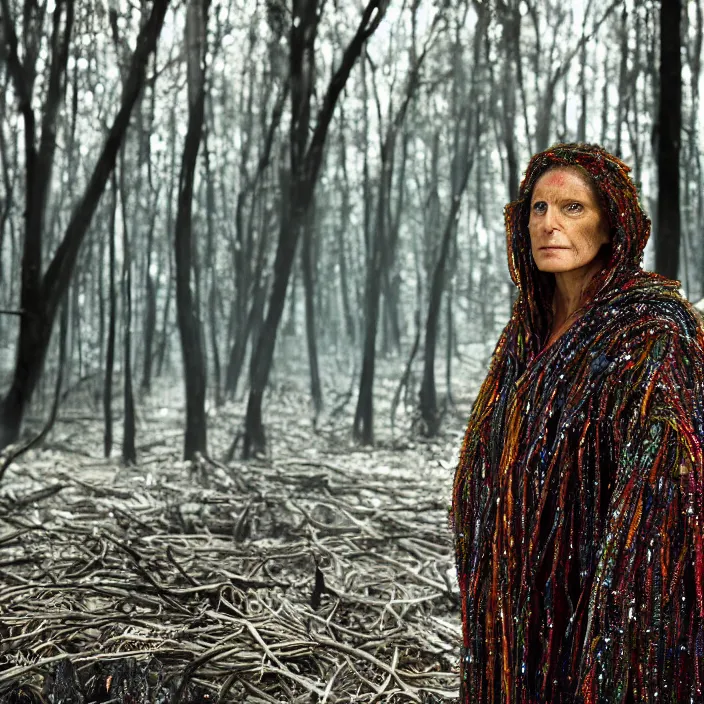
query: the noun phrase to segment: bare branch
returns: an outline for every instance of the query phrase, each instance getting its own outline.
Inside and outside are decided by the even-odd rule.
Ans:
[[[25,120],[25,131],[31,124],[32,130],[32,139],[34,134],[34,116],[31,109],[31,92],[25,74],[25,69],[18,56],[18,40],[10,10],[8,0],[0,0],[0,7],[2,11],[0,26],[2,33],[0,37],[7,48],[7,62],[9,71],[18,99],[18,107]]]
[[[389,0],[371,0],[366,6],[359,24],[357,31],[345,50],[340,65],[331,79],[319,110],[315,128],[307,153],[307,170],[306,177],[309,183],[314,183],[322,160],[323,147],[326,139],[327,133],[337,100],[367,39],[372,35],[379,25],[389,5]]]
[[[62,241],[57,249],[44,277],[43,295],[45,303],[53,314],[59,294],[68,286],[78,252],[108,178],[114,167],[118,151],[128,127],[132,109],[142,89],[148,58],[155,48],[170,0],[155,0],[149,18],[141,29],[133,55],[131,65],[124,84],[122,104],[114,120],[83,196],[73,212]]]

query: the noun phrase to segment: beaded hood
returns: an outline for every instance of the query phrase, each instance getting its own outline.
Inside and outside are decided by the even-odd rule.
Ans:
[[[704,543],[702,539],[704,456],[704,334],[700,316],[678,292],[678,283],[640,268],[650,228],[625,164],[597,146],[563,143],[531,158],[517,200],[505,208],[509,269],[519,293],[470,415],[454,481],[452,512],[463,627],[461,703],[579,702],[589,704],[640,701],[677,702],[704,701]],[[579,165],[592,177],[610,222],[611,244],[604,268],[591,280],[581,317],[552,345],[545,347],[552,316],[553,276],[539,272],[532,259],[527,226],[531,193],[537,178],[553,166]]]
[[[608,218],[611,242],[609,255],[603,268],[592,280],[586,297],[597,302],[610,292],[618,282],[632,277],[635,271],[640,273],[644,250],[651,232],[651,223],[641,207],[635,185],[629,176],[630,168],[619,159],[596,145],[574,143],[557,145],[532,157],[520,186],[518,199],[507,205],[504,212],[505,217],[509,273],[518,290],[516,312],[532,357],[544,342],[551,318],[554,277],[538,270],[532,257],[528,229],[532,191],[538,179],[551,168],[575,166],[583,170],[597,189],[603,209]],[[660,282],[677,288],[679,284],[650,273],[650,277],[660,278]]]

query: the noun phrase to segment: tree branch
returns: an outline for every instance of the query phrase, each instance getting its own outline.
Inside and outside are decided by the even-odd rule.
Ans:
[[[29,215],[39,221],[34,224],[32,232],[25,233],[30,239],[31,245],[35,250],[32,254],[36,261],[36,274],[38,283],[41,267],[42,221],[45,213],[47,195],[50,185],[56,145],[56,120],[62,104],[70,42],[74,16],[73,0],[58,0],[53,13],[53,24],[51,40],[51,59],[47,92],[41,123],[41,135],[31,187],[32,211]],[[61,30],[62,10],[65,5],[65,17],[63,34]]]
[[[372,35],[379,25],[389,5],[389,0],[370,0],[364,11],[356,33],[345,50],[340,65],[331,79],[324,97],[322,105],[319,111],[313,135],[306,154],[306,178],[309,184],[315,183],[322,160],[323,148],[336,103],[366,40]]]
[[[8,0],[0,0],[0,7],[2,11],[2,18],[0,18],[0,24],[2,31],[0,38],[7,48],[7,59],[8,67],[18,99],[20,111],[26,119],[25,111],[31,111],[31,95],[25,74],[25,69],[18,56],[18,40],[10,10]]]
[[[73,212],[62,240],[53,257],[44,277],[43,286],[43,296],[50,318],[55,312],[57,302],[70,281],[73,269],[80,247],[107,181],[115,165],[117,154],[129,125],[131,113],[143,86],[148,58],[155,48],[170,0],[154,0],[151,14],[139,33],[128,74],[125,80],[121,106],[113,122],[85,191]]]

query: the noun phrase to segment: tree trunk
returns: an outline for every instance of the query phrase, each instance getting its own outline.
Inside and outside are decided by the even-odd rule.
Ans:
[[[349,180],[346,163],[346,143],[344,137],[344,118],[343,116],[340,131],[340,169],[343,177],[341,189],[342,204],[340,212],[340,222],[337,228],[338,250],[338,258],[340,273],[339,280],[342,306],[346,333],[350,343],[354,343],[356,339],[356,323],[352,313],[349,290],[346,247],[346,235],[348,231],[351,209],[349,190]]]
[[[198,454],[207,455],[207,432],[205,408],[206,384],[206,371],[200,315],[191,285],[191,280],[195,275],[194,257],[197,257],[192,232],[192,206],[194,173],[202,135],[205,98],[205,68],[207,17],[209,0],[192,0],[187,11],[186,34],[189,106],[188,123],[179,180],[178,206],[175,230],[175,246],[177,313],[183,359],[183,368],[186,397],[186,426],[184,444],[184,459],[191,460]]]
[[[17,179],[16,175],[16,162],[10,172],[4,129],[0,129],[0,170],[2,177],[4,189],[4,198],[0,205],[0,264],[2,264],[6,230],[14,197],[14,190]],[[6,71],[3,84],[0,90],[0,115],[6,114],[8,92],[9,76]],[[0,290],[7,294],[9,287],[5,284],[3,269],[0,265]],[[0,305],[5,305],[6,300],[0,299]],[[18,151],[15,145],[15,156]]]
[[[252,355],[256,349],[257,340],[261,330],[266,293],[268,289],[268,276],[265,272],[266,257],[268,252],[269,234],[270,227],[262,227],[253,268],[248,262],[246,267],[247,277],[251,279],[251,290],[248,311],[246,306],[248,301],[243,301],[241,311],[239,302],[235,300],[233,316],[238,317],[244,315],[244,321],[237,320],[234,340],[231,347],[228,363],[226,387],[227,393],[230,398],[234,398],[242,371],[246,355],[248,342],[251,338]],[[255,362],[253,357],[250,362],[249,376],[251,377]],[[256,202],[261,209],[263,200],[259,199]]]
[[[480,49],[489,21],[489,12],[481,11],[475,31],[471,84],[462,101],[457,102],[460,85],[456,86],[454,94],[454,112],[456,117],[451,179],[451,203],[444,227],[440,250],[433,271],[426,318],[424,368],[419,398],[419,409],[423,420],[424,432],[429,436],[434,436],[438,430],[439,418],[435,380],[435,362],[438,326],[445,283],[448,257],[456,229],[462,198],[467,186],[474,160],[476,144],[482,128],[478,118],[484,106],[478,105],[476,88],[479,74],[482,70]],[[458,71],[458,81],[464,82]],[[456,40],[459,49],[459,35]]]
[[[217,283],[215,239],[215,226],[213,220],[215,212],[215,196],[214,185],[210,165],[210,155],[208,143],[209,128],[207,124],[203,136],[204,158],[204,176],[206,184],[206,212],[207,235],[206,258],[208,293],[208,317],[211,351],[213,363],[213,387],[215,395],[215,404],[219,407],[223,402],[221,382],[221,369],[219,345],[218,338],[217,301],[219,294]]]
[[[385,353],[393,351],[400,354],[402,333],[400,320],[398,291],[400,282],[398,274],[394,269],[401,225],[401,217],[404,210],[406,183],[406,169],[408,150],[408,134],[404,134],[401,149],[401,157],[398,169],[396,206],[393,215],[390,201],[388,205],[388,239],[386,243],[383,272],[383,289],[386,336]]]
[[[315,207],[311,205],[303,229],[303,240],[301,250],[301,269],[304,288],[304,298],[306,318],[306,335],[309,358],[311,393],[316,416],[322,411],[322,395],[319,371],[315,319],[315,281],[313,255],[313,240],[315,233]]]
[[[123,396],[123,429],[122,462],[127,465],[134,465],[137,461],[135,436],[136,430],[134,400],[132,380],[132,339],[131,335],[132,317],[132,272],[131,247],[127,225],[126,190],[124,183],[124,157],[120,167],[123,238],[122,304],[123,336],[123,375],[124,379]]]
[[[156,374],[158,378],[162,376],[169,339],[169,330],[170,308],[173,296],[172,291],[175,278],[172,251],[169,246],[166,256],[168,269],[167,288],[157,355],[157,365]],[[173,212],[174,190],[176,183],[176,169],[177,155],[176,142],[175,107],[171,107],[169,125],[169,133],[171,138],[170,169],[170,176],[167,196],[166,231],[169,237],[173,229]]]
[[[578,124],[577,137],[577,142],[586,142],[587,105],[587,99],[588,95],[587,90],[586,70],[587,62],[587,48],[585,35],[586,31],[586,25],[583,25],[583,30],[582,34],[583,40],[582,46],[580,52],[580,76],[579,80],[580,90],[580,111]]]
[[[450,404],[454,406],[454,401],[452,393],[452,366],[453,356],[455,352],[455,339],[454,328],[455,322],[452,305],[454,292],[454,282],[451,276],[449,276],[450,284],[448,288],[448,293],[446,301],[446,333],[447,337],[446,341],[445,378],[447,397]],[[455,235],[453,239],[454,249],[457,250],[457,239]]]
[[[370,0],[365,7],[356,33],[344,52],[340,65],[329,82],[316,123],[309,141],[310,101],[313,89],[313,61],[318,18],[317,10],[318,0],[294,0],[290,34],[291,128],[290,137],[291,185],[287,196],[291,205],[291,217],[288,223],[281,223],[274,266],[274,278],[266,317],[256,344],[245,424],[243,451],[245,457],[265,451],[266,441],[262,419],[262,399],[270,372],[279,324],[282,316],[287,288],[301,227],[313,195],[329,127],[338,98],[365,43],[375,30],[385,13],[387,4],[381,0]]]
[[[32,86],[25,81],[26,74],[17,52],[18,41],[15,33],[7,0],[1,0],[9,52],[7,57],[25,126],[25,162],[27,175],[25,197],[25,235],[22,262],[21,306],[22,310],[16,361],[10,388],[0,404],[0,449],[17,440],[26,406],[34,391],[43,369],[58,305],[70,283],[78,253],[108,179],[114,167],[118,151],[128,127],[131,113],[143,85],[146,61],[156,45],[169,0],[155,0],[150,16],[140,31],[123,90],[121,105],[114,119],[84,193],[74,209],[63,237],[44,275],[41,275],[43,222],[55,147],[55,123],[62,95],[62,77],[65,73],[71,24],[67,19],[62,40],[56,39],[59,54],[52,57],[49,82],[42,120],[42,132],[38,152],[35,146],[36,123],[32,105]],[[62,21],[57,4],[54,20],[55,32]],[[72,16],[72,3],[68,2],[67,11]]]
[[[679,195],[680,191],[679,161],[681,134],[681,15],[682,9],[681,0],[661,0],[660,15],[660,49],[661,53],[658,148],[658,198],[655,267],[659,273],[669,278],[676,279],[678,275],[681,228]]]
[[[234,398],[254,321],[254,308],[259,309],[258,291],[261,286],[264,250],[261,243],[268,241],[268,228],[264,229],[260,241],[259,250],[261,254],[253,272],[251,268],[251,260],[253,256],[253,215],[250,219],[249,230],[245,238],[244,214],[246,199],[251,198],[250,213],[254,212],[256,204],[262,197],[260,184],[270,163],[275,136],[280,124],[289,91],[288,81],[286,81],[279,94],[273,109],[266,136],[263,152],[259,160],[256,173],[243,190],[238,194],[235,217],[235,240],[231,245],[235,276],[235,295],[228,333],[228,341],[230,349],[225,374],[225,395],[229,398]],[[281,182],[280,191],[286,194],[286,186]],[[246,170],[243,164],[240,169],[247,180]],[[285,207],[286,197],[281,201]]]
[[[521,23],[522,19],[518,6],[509,6],[501,13],[503,61],[503,69],[501,81],[501,88],[503,95],[503,107],[501,113],[502,140],[506,150],[507,171],[506,176],[509,201],[515,201],[518,195],[519,171],[516,143],[516,99],[518,67],[521,61],[520,53],[515,50],[520,44]]]
[[[390,237],[390,225],[388,212],[393,170],[393,159],[397,137],[419,84],[420,70],[427,55],[428,43],[418,55],[414,49],[415,61],[409,71],[402,101],[396,113],[390,117],[381,145],[381,160],[374,232],[367,230],[367,246],[365,294],[365,332],[362,367],[357,404],[353,424],[353,437],[367,446],[374,443],[373,420],[373,389],[375,370],[376,341],[380,304],[380,297],[384,267],[389,264]],[[433,20],[433,28],[441,16],[442,10],[438,10]],[[415,4],[414,13],[419,8]]]
[[[602,92],[601,99],[602,103],[601,118],[601,127],[600,144],[606,145],[609,125],[609,90],[611,78],[611,73],[608,62],[604,62],[604,83],[602,87]]]
[[[367,282],[365,292],[365,331],[362,368],[361,372],[358,397],[353,427],[354,438],[367,446],[374,443],[373,420],[373,386],[375,370],[376,340],[379,309],[381,257],[381,246],[376,244],[381,239],[377,237],[372,255],[369,259],[368,264]]]
[[[147,394],[151,391],[152,373],[154,357],[154,340],[156,331],[157,315],[157,304],[155,276],[152,272],[152,246],[154,223],[152,223],[148,235],[145,287],[144,342],[142,379],[140,389],[143,394]]]
[[[155,87],[156,75],[156,58],[155,56],[150,95],[148,118],[148,133],[143,130],[140,135],[140,163],[147,163],[147,179],[150,197],[154,193],[154,201],[152,205],[151,222],[147,235],[145,268],[144,273],[145,289],[144,332],[144,342],[142,376],[140,390],[143,395],[150,392],[153,372],[154,352],[154,345],[157,317],[157,288],[156,277],[159,267],[153,266],[154,252],[154,234],[156,219],[159,187],[155,195],[152,171],[152,156],[150,136],[154,129],[156,93]]]
[[[614,152],[617,156],[622,157],[623,124],[626,118],[628,109],[628,95],[629,87],[631,83],[628,75],[629,35],[628,20],[628,9],[624,6],[621,16],[620,37],[620,57],[618,83],[618,99],[616,111],[616,131],[615,148]]]
[[[104,421],[105,425],[104,434],[104,457],[109,457],[112,449],[113,439],[112,396],[115,349],[117,302],[115,274],[116,260],[115,246],[116,228],[117,190],[116,180],[113,173],[112,182],[112,198],[109,231],[109,284],[108,299],[109,303],[108,324],[108,334],[106,346],[104,387],[103,398]]]
[[[375,372],[376,348],[384,256],[387,220],[386,215],[387,203],[392,175],[391,159],[395,146],[396,131],[395,124],[398,120],[392,120],[382,145],[379,173],[379,188],[377,196],[375,223],[370,232],[371,242],[367,248],[365,291],[365,329],[362,365],[357,403],[353,425],[353,437],[366,446],[374,443],[373,418],[373,391]]]
[[[691,51],[688,54],[688,61],[691,71],[691,93],[690,132],[692,136],[699,133],[698,129],[700,98],[699,88],[701,69],[701,57],[703,40],[704,18],[701,0],[695,0],[695,13],[694,28],[696,39],[690,47]],[[701,186],[701,160],[698,140],[691,138],[689,142],[689,161],[692,177],[688,179],[693,191],[693,211],[690,223],[690,241],[694,242],[702,228],[702,207],[704,203]],[[699,299],[704,295],[704,281],[700,280]],[[704,246],[700,250],[704,255]],[[692,294],[688,292],[690,299]]]

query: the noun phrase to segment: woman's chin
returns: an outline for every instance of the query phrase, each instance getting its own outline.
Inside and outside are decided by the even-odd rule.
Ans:
[[[562,273],[574,270],[574,269],[579,268],[574,266],[569,262],[550,261],[546,261],[537,261],[536,265],[539,271],[546,273]]]

